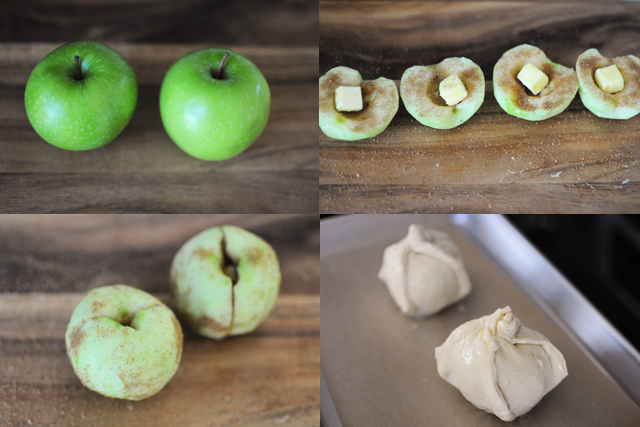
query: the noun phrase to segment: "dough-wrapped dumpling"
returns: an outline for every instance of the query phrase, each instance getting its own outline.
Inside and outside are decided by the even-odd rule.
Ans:
[[[435,353],[439,375],[452,385],[459,389],[463,396],[477,407],[495,415],[505,421],[511,421],[530,410],[541,400],[543,396],[559,384],[568,374],[565,360],[559,350],[550,343],[544,335],[523,326],[512,313],[511,308],[507,306],[487,316],[467,322],[455,329],[442,346],[436,348]]]
[[[436,230],[425,229],[419,225],[414,224],[409,227],[408,236],[385,249],[381,268],[377,277],[386,284],[392,298],[404,313],[410,316],[419,317],[430,315],[463,298],[471,292],[471,284],[465,269],[458,249],[446,233]]]

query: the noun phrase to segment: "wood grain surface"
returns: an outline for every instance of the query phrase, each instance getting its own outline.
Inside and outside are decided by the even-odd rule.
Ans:
[[[332,140],[319,131],[320,151],[320,213],[391,212],[603,213],[640,211],[640,116],[624,121],[601,119],[587,111],[578,96],[564,113],[542,122],[530,122],[510,116],[499,107],[493,95],[491,76],[493,66],[505,50],[522,43],[532,43],[543,49],[552,61],[574,67],[578,55],[588,48],[597,47],[605,56],[640,55],[640,4],[624,1],[601,5],[595,3],[471,2],[344,2],[320,1],[320,75],[339,64],[358,69],[366,80],[382,76],[398,81],[406,68],[418,64],[430,65],[451,56],[465,56],[479,64],[485,74],[487,90],[482,108],[466,123],[452,130],[436,130],[421,125],[409,115],[401,102],[399,112],[386,131],[376,137],[354,142]]]
[[[186,333],[183,354],[177,373],[162,391],[147,399],[137,402],[104,397],[84,387],[76,376],[66,355],[64,336],[71,313],[85,294],[32,294],[20,296],[0,294],[0,422],[4,425],[63,426],[247,426],[268,425],[317,426],[319,422],[319,295],[281,295],[273,314],[252,334],[219,342]]]
[[[62,215],[1,215],[0,220],[0,292],[86,292],[94,287],[122,283],[155,293],[168,293],[168,281],[170,265],[176,252],[189,239],[207,228],[227,224],[238,225],[258,235],[273,247],[280,260],[282,275],[281,293],[314,294],[319,293],[319,215]]]
[[[244,0],[240,2],[230,0],[12,0],[0,1],[0,41],[9,41],[78,40],[89,39],[94,40],[165,43],[183,43],[206,42],[224,44],[251,44],[289,46],[317,46],[318,22],[318,2],[302,0]]]
[[[16,216],[0,216],[1,253],[0,263],[0,425],[69,426],[250,426],[273,425],[317,426],[319,421],[319,339],[320,317],[319,281],[319,228],[317,216],[244,215],[224,216],[149,216],[145,215],[81,216]],[[66,356],[64,334],[72,311],[90,288],[125,281],[129,284],[149,291],[168,304],[168,264],[178,247],[194,234],[207,227],[222,224],[235,224],[257,233],[271,244],[279,256],[283,277],[280,297],[272,315],[251,334],[218,342],[200,337],[186,330],[183,356],[177,374],[159,394],[139,402],[107,398],[85,388],[76,377]]]
[[[320,0],[320,76],[339,64],[360,70],[364,79],[373,79],[382,76],[398,81],[406,69],[414,65],[431,65],[453,56],[464,56],[476,62],[489,80],[495,64],[506,50],[523,43],[530,43],[542,49],[552,61],[574,68],[578,56],[587,49],[595,47],[605,56],[640,55],[640,3],[624,1],[605,2],[587,1],[446,1],[332,1]]]
[[[269,121],[263,133],[253,145],[241,155],[223,162],[206,162],[188,156],[170,140],[161,122],[158,104],[160,85],[169,67],[181,56],[193,50],[209,46],[204,44],[172,45],[109,44],[128,60],[136,74],[139,87],[138,105],[132,120],[122,134],[105,147],[85,152],[69,152],[49,145],[36,134],[28,121],[24,107],[24,88],[33,67],[60,43],[0,43],[0,212],[13,213],[105,212],[222,213],[318,213],[318,148],[315,138],[315,76],[318,62],[317,47],[290,47],[225,46],[250,58],[262,71],[270,85],[272,101]]]

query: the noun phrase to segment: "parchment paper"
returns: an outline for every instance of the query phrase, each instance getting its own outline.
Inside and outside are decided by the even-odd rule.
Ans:
[[[358,222],[348,229],[340,226],[340,219],[321,223],[321,369],[337,412],[344,426],[500,426],[506,422],[477,408],[465,399],[458,390],[440,378],[437,372],[434,351],[456,327],[467,321],[489,314],[508,304],[524,325],[542,333],[564,354],[570,374],[531,411],[513,421],[513,425],[576,426],[640,426],[640,408],[587,357],[520,289],[512,279],[462,231],[450,224],[446,216],[426,215],[403,216],[397,215],[359,216]],[[404,316],[391,299],[384,284],[377,277],[384,248],[404,237],[411,222],[447,231],[459,247],[473,285],[471,294],[458,303],[429,318],[418,320]],[[331,240],[327,239],[329,227],[339,227],[341,233],[331,233]]]

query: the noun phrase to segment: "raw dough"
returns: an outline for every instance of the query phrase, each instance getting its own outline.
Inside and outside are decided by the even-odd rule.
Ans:
[[[505,421],[511,421],[530,410],[541,400],[543,396],[555,387],[568,375],[566,363],[562,354],[545,336],[522,325],[512,312],[509,306],[496,310],[493,314],[467,322],[455,329],[442,346],[435,349],[438,373],[445,380],[460,390],[464,397],[477,407],[495,415]]]
[[[429,230],[412,223],[405,238],[385,249],[382,266],[378,275],[379,279],[385,282],[392,298],[404,313],[410,316],[419,317],[430,315],[463,298],[471,292],[471,284],[465,269],[458,249],[446,233],[436,230]]]

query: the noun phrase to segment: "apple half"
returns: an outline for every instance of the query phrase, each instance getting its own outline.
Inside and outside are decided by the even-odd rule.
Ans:
[[[577,74],[580,86],[579,91],[580,97],[585,107],[599,117],[613,119],[628,119],[640,113],[640,59],[633,55],[610,58],[603,57],[596,48],[587,50],[578,57],[576,65]],[[606,93],[595,83],[594,76],[596,70],[613,64],[617,67],[624,80],[624,86],[622,90],[613,94]]]
[[[450,129],[458,126],[465,122],[474,115],[483,103],[485,91],[485,84],[484,75],[479,66],[468,58],[448,58],[436,65],[424,66],[414,66],[406,70],[402,77],[400,87],[400,95],[408,112],[423,125],[438,129]],[[439,93],[439,86],[441,82],[452,74],[457,74],[469,94],[456,105],[448,106]]]
[[[170,274],[170,283],[174,307],[180,316],[195,333],[211,338],[218,339],[251,332],[270,314],[276,304],[281,277],[277,256],[269,244],[254,234],[236,226],[222,226],[206,230],[193,237],[182,246],[174,258]]]
[[[493,72],[494,95],[498,103],[504,111],[511,115],[530,121],[538,121],[547,119],[560,113],[566,109],[574,98],[578,90],[579,84],[576,73],[573,69],[551,62],[543,51],[537,47],[526,44],[522,44],[505,52],[495,65]],[[538,95],[534,95],[517,79],[517,75],[527,63],[531,63],[548,76],[549,80],[547,85]]]
[[[399,105],[399,98],[397,88],[394,81],[381,77],[375,80],[363,82],[359,72],[350,68],[341,66],[332,69],[319,79],[319,124],[322,131],[331,138],[352,141],[376,136],[385,130],[397,112]],[[341,86],[361,86],[363,99],[363,109],[356,112],[341,112],[336,109],[334,97],[336,89]]]

